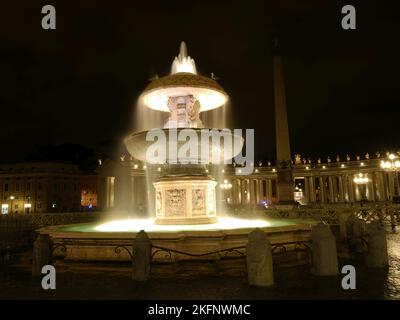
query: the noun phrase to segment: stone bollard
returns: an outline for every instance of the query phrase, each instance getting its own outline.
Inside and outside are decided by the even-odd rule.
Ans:
[[[338,260],[337,255],[336,240],[329,227],[330,226],[320,223],[312,229],[311,240],[312,238],[312,255],[313,261],[312,274],[320,276],[332,276],[338,274]]]
[[[260,286],[264,287],[267,286],[272,286],[274,282],[273,275],[273,267],[272,252],[271,245],[264,232],[257,228],[248,235],[248,243],[246,249],[246,257],[248,277],[248,281],[249,285]]]
[[[366,258],[366,266],[373,268],[383,268],[388,267],[388,255],[387,242],[386,235],[384,227],[381,226],[379,222],[374,222],[369,224],[367,228],[368,244],[368,252]]]
[[[354,216],[348,219],[351,220],[351,235],[349,241],[350,250],[356,253],[362,254],[365,253],[366,249],[362,238],[364,237],[365,233],[365,221],[361,220]]]
[[[33,245],[32,269],[32,276],[41,276],[42,266],[50,264],[51,256],[51,249],[52,243],[49,234],[39,234]]]
[[[146,232],[144,230],[140,230],[140,232],[136,236],[133,246],[133,251],[132,264],[133,268],[132,279],[136,281],[146,281],[150,278],[151,258],[151,252],[152,246],[151,242],[148,237]]]
[[[363,220],[356,218],[354,218],[354,221],[352,227],[352,234],[354,238],[361,238],[364,236],[365,232],[365,223]]]
[[[344,211],[345,212],[340,212],[338,216],[339,224],[340,238],[343,240],[347,239],[349,235],[348,224],[348,220],[351,214],[352,213],[348,212]]]

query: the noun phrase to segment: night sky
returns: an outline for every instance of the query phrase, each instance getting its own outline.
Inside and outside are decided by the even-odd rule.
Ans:
[[[387,1],[331,1],[327,0],[259,1],[81,1],[17,1],[1,4],[0,35],[0,127],[1,161],[22,160],[41,145],[50,144],[77,143],[94,149],[99,153],[111,154],[122,138],[132,130],[134,105],[139,94],[155,74],[166,75],[183,39],[187,42],[190,57],[194,57],[199,73],[209,76],[212,71],[220,78],[219,82],[230,96],[234,127],[256,129],[256,158],[275,159],[275,149],[272,71],[273,37],[279,38],[285,77],[292,152],[312,157],[341,154],[371,153],[399,147],[400,123],[400,6]],[[346,31],[341,28],[341,6],[352,3],[357,9],[357,30]],[[41,29],[41,7],[46,4],[55,5],[57,12],[57,30],[51,31]]]

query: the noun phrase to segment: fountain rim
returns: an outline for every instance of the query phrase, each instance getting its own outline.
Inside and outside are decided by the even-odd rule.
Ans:
[[[144,102],[146,97],[159,91],[182,88],[191,89],[196,96],[196,90],[204,90],[219,93],[224,98],[224,102],[219,104],[214,104],[210,107],[202,106],[200,112],[212,110],[222,106],[224,104],[229,100],[229,96],[219,84],[214,79],[201,75],[184,72],[177,72],[179,73],[172,74],[154,79],[146,86],[140,97]],[[159,106],[156,107],[145,103],[148,108],[158,111],[170,112],[167,107]],[[182,94],[172,94],[170,96],[178,96]]]
[[[128,146],[131,140],[136,138],[137,140],[141,135],[144,139],[142,140],[146,143],[152,143],[152,141],[147,141],[144,136],[153,129],[148,129],[150,130],[145,130],[131,133],[124,138],[123,141],[130,154],[135,158],[141,161],[148,162],[141,155],[140,158],[136,152],[136,156],[132,154]],[[201,132],[201,130],[216,130],[221,133],[226,129],[210,128],[190,128],[187,127],[183,128],[152,128],[161,130],[167,133],[167,142],[169,142],[169,131],[176,130],[179,135],[179,131],[188,130],[194,130],[197,132]],[[231,137],[236,137],[234,136],[240,137],[241,141],[241,147],[237,154],[233,154],[233,157],[227,157],[226,158],[224,154],[224,160],[228,160],[231,159],[241,152],[244,144],[244,137],[236,135],[233,131],[229,132]],[[185,141],[179,141],[184,145]],[[232,146],[234,146],[234,142],[232,142]],[[201,139],[201,137],[198,138]],[[212,146],[212,144],[209,145]],[[213,137],[208,137],[211,138]]]
[[[129,231],[82,231],[62,230],[67,227],[71,227],[89,225],[95,224],[95,222],[91,222],[87,223],[67,224],[64,225],[50,226],[43,227],[36,230],[39,234],[47,234],[58,239],[75,239],[80,240],[91,239],[95,240],[104,239],[114,240],[121,239],[134,239],[140,231],[139,229],[135,232]],[[181,230],[173,232],[145,231],[148,235],[150,239],[157,240],[192,238],[223,238],[229,236],[247,235],[252,231],[256,229],[256,227],[245,227],[234,229],[200,230]],[[271,233],[276,233],[306,231],[310,231],[312,226],[318,222],[305,219],[293,219],[293,224],[282,226],[271,226],[261,227],[257,228],[268,234]],[[279,221],[284,219],[275,219]],[[271,220],[275,220],[274,218],[270,219]]]

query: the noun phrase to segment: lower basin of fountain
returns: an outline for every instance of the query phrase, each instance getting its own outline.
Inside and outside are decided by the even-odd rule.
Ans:
[[[294,250],[298,245],[310,241],[311,227],[317,222],[308,220],[280,219],[243,219],[224,217],[220,217],[216,223],[191,225],[157,225],[153,219],[132,219],[112,220],[99,223],[88,223],[45,227],[38,230],[42,234],[49,234],[53,244],[53,262],[56,267],[74,271],[95,272],[101,271],[131,273],[131,257],[129,253],[137,233],[141,230],[145,230],[153,246],[152,263],[156,272],[165,276],[182,273],[183,266],[191,265],[191,271],[195,274],[200,271],[209,274],[221,273],[221,268],[231,273],[239,269],[241,273],[245,272],[245,249],[248,239],[248,234],[256,228],[264,230],[275,251],[291,255],[291,259],[305,259]],[[193,263],[197,263],[196,267],[192,267]]]

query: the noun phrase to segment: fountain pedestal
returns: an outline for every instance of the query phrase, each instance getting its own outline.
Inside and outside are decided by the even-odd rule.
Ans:
[[[187,177],[168,177],[162,178],[154,183],[156,198],[156,224],[169,224],[173,225],[180,224],[202,224],[213,223],[217,221],[216,209],[215,187],[217,183],[212,179],[206,176],[200,176],[196,177],[191,176]]]

